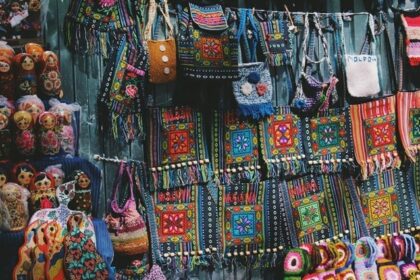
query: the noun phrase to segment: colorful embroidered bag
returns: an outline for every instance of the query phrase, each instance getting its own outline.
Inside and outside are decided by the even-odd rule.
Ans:
[[[221,186],[219,189],[219,221],[222,226],[221,233],[223,247],[223,251],[225,258],[228,262],[238,260],[245,257],[248,263],[253,261],[257,264],[263,267],[276,267],[280,258],[281,250],[285,247],[292,247],[292,237],[288,234],[291,232],[287,217],[287,213],[284,204],[285,198],[283,193],[279,191],[278,185],[283,183],[278,179],[272,179],[257,183],[249,183]]]
[[[151,83],[158,84],[170,82],[176,80],[176,61],[177,59],[176,44],[174,36],[174,29],[170,20],[168,4],[166,0],[163,1],[157,5],[155,0],[149,0],[149,7],[148,22],[145,28],[143,40],[144,39],[147,46],[149,61],[149,80]],[[158,8],[161,13],[162,13],[164,25],[168,27],[168,31],[167,32],[168,38],[164,40],[152,40],[152,27],[155,20]]]
[[[399,258],[397,263],[400,269],[402,279],[408,280],[415,279],[420,277],[420,269],[416,265],[415,261],[416,253],[416,242],[414,236],[407,234],[401,234],[394,238],[394,248],[398,253]]]
[[[270,177],[292,176],[305,173],[306,167],[305,160],[306,156],[303,147],[302,126],[300,118],[292,112],[290,106],[282,106],[280,107],[275,107],[273,116],[271,116],[259,122],[259,129],[261,152],[262,157],[267,167],[268,175]]]
[[[347,241],[343,241],[339,240],[341,241],[336,241],[334,245],[337,252],[335,268],[336,270],[336,276],[337,280],[356,280],[356,276],[354,270],[352,266],[355,259],[354,249],[355,251],[354,245]]]
[[[259,152],[257,124],[248,120],[239,118],[234,111],[229,111],[223,112],[214,110],[212,122],[212,141],[211,146],[213,158],[212,157],[215,179],[225,186],[233,183],[246,182],[259,182],[261,175],[261,168],[259,161],[260,152]]]
[[[379,279],[391,279],[400,280],[401,278],[400,271],[398,267],[394,262],[394,257],[395,259],[394,253],[392,249],[391,238],[388,236],[382,236],[377,239],[376,243],[378,248],[378,253],[376,261],[376,264],[378,268],[378,273]]]
[[[309,14],[305,14],[305,20],[304,39],[302,45],[302,60],[298,68],[296,93],[291,105],[299,112],[306,114],[318,111],[323,111],[329,108],[330,102],[335,103],[338,98],[336,91],[336,85],[339,81],[335,76],[328,50],[328,43],[322,31],[319,20],[319,16],[315,13],[313,16],[313,21],[315,29],[310,32],[309,18]],[[324,61],[326,61],[328,68],[329,77],[327,81],[320,81],[312,75],[312,64],[318,65]],[[320,39],[323,47],[323,58],[317,61],[315,59],[315,38],[317,34]]]
[[[126,255],[136,255],[147,252],[149,248],[149,243],[148,234],[144,220],[137,210],[136,205],[133,188],[133,177],[131,165],[125,163],[121,163],[118,173],[115,179],[111,203],[109,213],[106,217],[106,221],[113,245],[114,251],[119,254]],[[129,197],[126,199],[122,208],[119,206],[117,198],[124,175],[128,179],[129,189]]]
[[[411,173],[405,170],[392,169],[387,170],[380,174],[370,176],[367,181],[364,181],[360,186],[360,199],[365,217],[365,222],[369,230],[370,236],[377,236],[385,234],[390,234],[413,227],[420,223],[420,212],[417,204],[413,186],[413,179],[408,176]],[[361,223],[364,221],[358,221]]]
[[[224,12],[222,6],[218,5],[200,6],[189,2],[189,7],[179,8],[179,30],[177,38],[179,63],[184,76],[196,79],[217,80],[223,79],[232,80],[238,79],[238,45],[237,32],[234,18],[232,12],[228,9]]]
[[[354,268],[357,280],[367,279],[372,280],[380,280],[377,269],[376,260],[378,253],[378,248],[373,238],[369,237],[362,237],[356,242],[355,247],[355,255]]]
[[[68,232],[64,240],[64,246],[65,250],[64,263],[66,278],[71,280],[84,279],[92,279],[107,280],[109,275],[106,264],[97,251],[95,244],[91,238],[95,233],[83,227],[83,216],[75,214],[69,217],[68,222]]]
[[[332,172],[341,172],[348,169],[353,170],[354,163],[353,140],[351,134],[351,127],[349,107],[331,109],[320,112],[315,117],[305,117],[304,122],[304,130],[305,138],[304,145],[306,153],[308,156],[308,162],[311,172],[331,173]]]
[[[415,162],[417,156],[420,150],[420,90],[415,92],[399,92],[397,95],[397,103],[398,123],[399,135],[406,154],[411,161]]]
[[[295,280],[300,279],[309,272],[312,267],[309,254],[306,250],[299,248],[295,248],[289,250],[284,260],[283,268],[284,270],[284,278],[282,279],[289,280]]]
[[[117,140],[122,133],[126,142],[132,141],[143,132],[142,113],[141,111],[144,100],[144,78],[147,67],[147,55],[140,42],[134,41],[124,34],[120,39],[116,47],[111,54],[102,82],[101,93],[99,100],[109,117],[114,138]]]
[[[374,46],[372,42],[375,38],[373,28],[373,16],[369,15],[368,18],[367,28],[365,40],[360,55],[355,55],[345,54],[345,69],[347,84],[347,89],[350,95],[354,97],[370,97],[375,96],[380,92],[380,88],[378,64],[378,57],[372,53]],[[344,35],[342,35],[343,44],[345,47],[344,40]]]
[[[396,119],[396,96],[392,96],[385,98],[357,105],[350,105],[350,112],[354,147],[356,160],[361,167],[362,178],[365,179],[370,175],[382,172],[389,168],[399,167],[401,163],[397,148]]]
[[[416,66],[420,65],[420,51],[419,53],[420,47],[420,15],[409,15],[401,14],[401,19],[404,29],[405,27],[406,40],[405,45],[406,43],[406,51],[410,65],[412,66]]]
[[[154,190],[173,188],[188,185],[208,182],[211,169],[206,142],[203,117],[201,113],[188,107],[174,107],[172,108],[153,108],[149,110],[149,118],[148,137],[150,150],[149,151],[149,164],[151,172],[151,186]]]

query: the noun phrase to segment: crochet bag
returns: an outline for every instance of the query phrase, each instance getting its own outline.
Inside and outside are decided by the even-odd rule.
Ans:
[[[339,81],[335,76],[328,50],[328,43],[322,31],[318,14],[313,14],[313,21],[315,29],[310,32],[310,28],[309,19],[310,15],[306,13],[305,20],[304,39],[302,45],[303,52],[302,55],[302,60],[298,68],[296,93],[291,105],[299,112],[305,114],[311,113],[317,111],[323,111],[329,108],[330,103],[335,103],[338,99],[336,91],[336,85]],[[326,61],[328,68],[329,77],[327,81],[321,81],[312,75],[312,64],[318,65],[324,61]],[[315,61],[315,37],[318,36],[321,41],[323,48],[323,57],[319,60]]]
[[[355,257],[354,268],[356,276],[356,279],[361,279],[380,280],[377,269],[376,260],[378,253],[378,248],[373,238],[369,237],[362,237],[356,242],[355,247]]]
[[[188,185],[208,182],[211,169],[204,131],[204,123],[202,113],[196,111],[188,107],[174,107],[172,108],[153,108],[149,110],[149,125],[148,129],[149,145],[149,165],[151,168],[151,188],[155,190],[173,188]]]
[[[354,148],[356,160],[361,167],[362,178],[365,179],[370,175],[382,172],[389,168],[399,167],[401,163],[397,148],[396,119],[396,96],[392,96],[385,98],[357,105],[350,105],[350,111]]]
[[[275,177],[292,176],[305,173],[306,167],[305,160],[306,156],[303,147],[302,123],[301,118],[292,112],[290,106],[284,106],[280,107],[276,107],[273,115],[259,122],[259,130],[261,150],[262,157],[267,167],[269,177]]]
[[[390,237],[385,235],[377,238],[376,242],[378,249],[378,254],[376,262],[378,269],[378,274],[380,279],[401,279],[400,271],[398,267],[394,262],[395,256],[393,249],[393,245]]]
[[[347,88],[350,95],[354,97],[371,97],[377,95],[380,91],[380,87],[378,65],[378,61],[377,56],[372,53],[374,47],[371,41],[374,40],[373,21],[373,17],[369,14],[368,20],[366,36],[360,55],[353,55],[345,54],[345,70],[347,82]]]
[[[194,4],[190,2],[188,7],[183,8],[179,7],[179,30],[177,38],[179,63],[184,76],[196,79],[217,80],[223,79],[234,80],[238,79],[238,40],[235,32],[237,32],[232,12],[227,8],[225,13],[220,5],[200,6]]]
[[[109,214],[107,214],[106,220],[115,252],[119,254],[128,255],[135,255],[147,252],[149,248],[149,244],[148,235],[145,223],[136,208],[136,204],[134,196],[133,187],[132,167],[125,163],[121,163],[118,173],[114,182],[114,186],[113,190],[112,199],[110,206]],[[122,208],[118,205],[117,195],[125,175],[128,180],[129,188],[129,196]]]
[[[414,162],[416,161],[416,157],[419,153],[420,149],[420,90],[415,92],[399,92],[397,95],[397,105],[398,123],[399,135],[406,154],[411,161]]]
[[[151,0],[149,3],[149,7],[148,22],[145,28],[144,35],[144,39],[147,45],[149,62],[149,80],[151,83],[158,84],[170,82],[176,80],[176,44],[174,36],[174,32],[172,24],[170,20],[168,4],[166,0],[161,3],[157,4],[155,0]],[[164,25],[168,27],[168,33],[167,31],[168,38],[164,40],[152,40],[152,25],[156,18],[157,8],[162,13]]]

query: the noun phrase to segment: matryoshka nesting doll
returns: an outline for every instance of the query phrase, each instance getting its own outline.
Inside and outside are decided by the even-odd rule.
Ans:
[[[33,213],[41,209],[54,208],[58,206],[58,202],[56,196],[55,182],[52,176],[45,172],[38,172],[32,179],[30,189],[31,194],[30,199],[31,209],[32,213]]]
[[[5,115],[1,113],[0,114],[0,160],[4,160],[9,158],[10,154],[11,146],[11,133],[9,127],[8,129],[9,122],[9,118]]]
[[[57,99],[52,99],[50,102],[51,107],[49,111],[55,113],[58,119],[58,125],[57,132],[60,142],[61,149],[68,154],[75,155],[75,139],[73,127],[72,125],[73,113],[80,110],[80,106],[76,104],[68,104],[59,102]]]
[[[4,114],[5,115],[9,118],[12,116],[15,110],[15,108],[12,102],[7,99],[7,97],[0,95],[0,114]]]
[[[87,174],[80,170],[76,170],[71,177],[70,180],[76,180],[76,192],[75,196],[71,202],[70,200],[69,208],[73,210],[83,211],[86,215],[90,215],[92,210],[91,199],[91,189],[90,185],[91,181]]]
[[[26,44],[25,45],[25,52],[31,55],[34,60],[36,65],[41,62],[42,58],[42,55],[44,51],[43,47],[39,44],[35,43],[28,43]]]
[[[40,80],[42,91],[45,96],[51,97],[62,98],[63,94],[60,69],[59,68],[59,63],[57,55],[51,51],[45,51],[42,56],[42,69],[40,73]]]
[[[25,111],[18,111],[13,115],[13,119],[16,127],[15,136],[15,142],[18,153],[24,156],[32,156],[35,152],[35,136],[33,130],[33,120],[31,114]]]
[[[29,218],[27,201],[29,197],[29,191],[23,187],[17,184],[13,183],[6,183],[0,190],[0,198],[5,205],[7,209],[10,216],[9,224],[11,231],[17,231],[21,230],[26,227]]]
[[[6,97],[11,100],[15,99],[14,93],[15,87],[14,78],[14,74],[12,65],[12,60],[8,57],[4,56],[0,56],[0,93]]]
[[[1,167],[0,168],[0,188],[4,186],[8,181],[8,175],[5,169]]]
[[[30,187],[32,179],[35,175],[36,172],[34,167],[30,164],[26,162],[20,162],[13,166],[11,174],[12,176],[12,181],[28,189]]]
[[[57,124],[57,118],[55,114],[47,111],[40,114],[38,122],[39,122],[39,128],[40,150],[43,155],[55,155],[59,153],[60,149],[60,143],[56,132]]]
[[[45,111],[45,106],[41,99],[39,98],[35,95],[27,95],[17,100],[17,109],[22,111],[26,111],[31,114],[33,121],[34,124],[38,121],[38,117],[41,113]]]
[[[26,53],[21,53],[16,55],[14,59],[15,60],[16,70],[16,91],[18,96],[31,95],[35,95],[37,92],[37,79],[36,75],[35,62],[31,55]]]
[[[65,174],[63,170],[62,169],[62,165],[60,164],[56,164],[58,165],[52,165],[45,168],[45,172],[49,174],[54,178],[55,184],[57,186],[58,186],[64,183]]]

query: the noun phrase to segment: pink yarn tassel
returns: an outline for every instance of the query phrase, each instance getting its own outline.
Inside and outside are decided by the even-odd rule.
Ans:
[[[153,265],[149,272],[144,278],[146,280],[166,280],[166,278],[161,269],[160,266],[156,265]]]

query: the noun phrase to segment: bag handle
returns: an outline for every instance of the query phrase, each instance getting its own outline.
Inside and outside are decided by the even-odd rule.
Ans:
[[[253,10],[249,9],[241,8],[239,10],[239,25],[237,34],[237,38],[240,43],[241,51],[245,51],[245,56],[246,62],[257,62],[257,48],[259,40],[259,31],[254,19]],[[252,33],[252,38],[248,38],[247,33],[248,29],[246,28],[249,26]]]
[[[129,205],[129,200],[134,201],[133,185],[132,170],[130,166],[124,162],[121,162],[117,177],[116,178],[114,182],[114,189],[111,203],[111,207],[114,212],[120,214],[124,213],[127,209]],[[123,175],[126,173],[128,177],[129,181],[130,194],[130,198],[126,201],[123,207],[119,207],[117,199],[117,193],[121,185]]]
[[[148,20],[144,31],[144,40],[152,40],[152,28],[153,24],[156,19],[157,15],[158,8],[164,19],[165,25],[166,26],[167,26],[169,30],[169,37],[173,37],[174,32],[173,30],[173,26],[170,20],[169,11],[167,0],[162,0],[162,2],[158,4],[155,0],[149,0]]]

